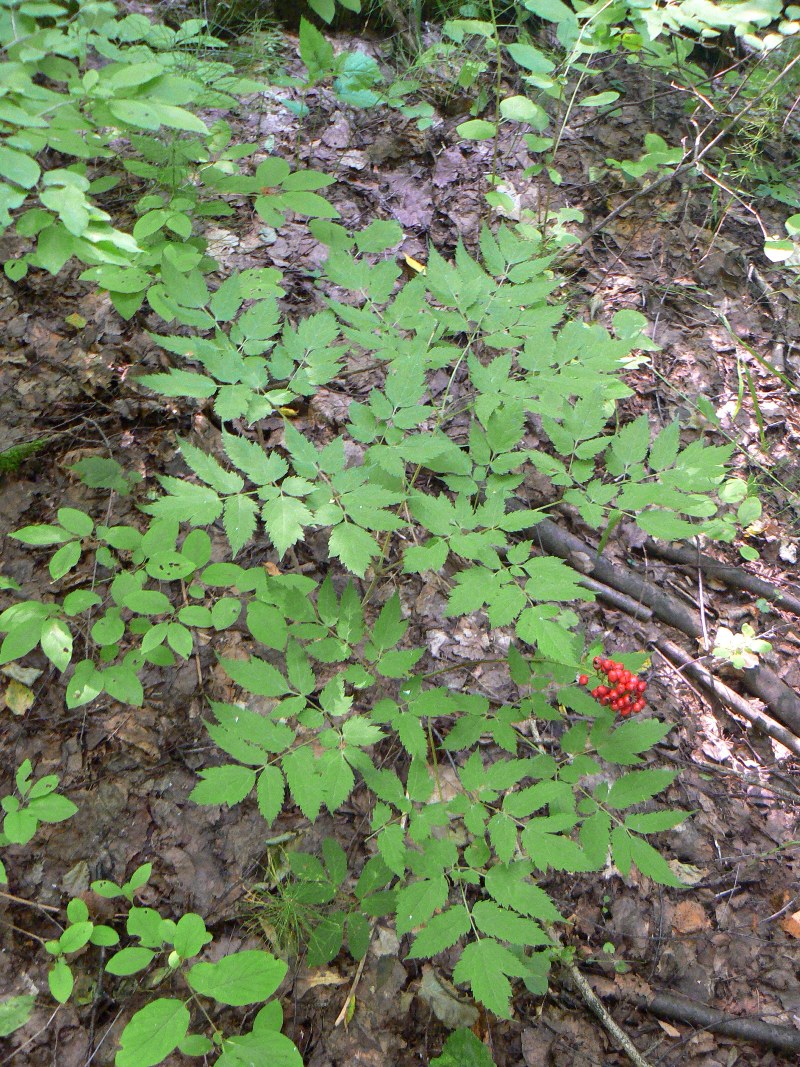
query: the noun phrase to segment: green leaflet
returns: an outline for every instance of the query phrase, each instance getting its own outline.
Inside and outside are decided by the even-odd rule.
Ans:
[[[464,906],[459,905],[445,910],[429,918],[424,927],[415,937],[409,953],[409,958],[430,958],[450,947],[469,932],[471,928],[469,913]]]
[[[431,1060],[431,1067],[495,1067],[494,1061],[485,1045],[469,1030],[461,1028],[452,1033],[445,1042],[441,1056]]]
[[[527,972],[525,965],[506,948],[490,937],[485,937],[466,946],[453,973],[454,982],[469,984],[475,998],[496,1014],[504,1018],[511,1017],[510,1002],[512,990],[508,977],[523,977]]]

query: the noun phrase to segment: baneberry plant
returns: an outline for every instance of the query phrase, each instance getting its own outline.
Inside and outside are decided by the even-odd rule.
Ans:
[[[175,359],[169,370],[138,375],[140,385],[184,409],[206,404],[220,425],[220,447],[212,453],[181,437],[184,476],[162,475],[129,524],[70,506],[11,535],[24,545],[50,549],[48,594],[36,597],[2,582],[13,602],[0,613],[0,665],[40,651],[64,677],[67,708],[86,706],[102,694],[133,707],[143,704],[145,667],[169,671],[234,626],[244,635],[244,657],[217,655],[233,695],[208,702],[205,728],[221,754],[202,769],[190,798],[197,804],[237,806],[252,798],[268,826],[293,804],[309,822],[342,810],[359,781],[370,794],[369,837],[353,871],[340,844],[328,837],[318,856],[290,853],[283,902],[312,963],[366,954],[374,921],[390,917],[413,958],[429,958],[458,945],[454,979],[497,1015],[509,1016],[516,985],[541,994],[558,953],[550,931],[563,918],[545,883],[552,872],[640,871],[668,887],[682,884],[648,837],[680,823],[686,812],[651,806],[675,775],[641,764],[669,727],[642,712],[641,653],[614,660],[584,633],[576,606],[594,599],[577,570],[537,551],[536,526],[561,503],[604,537],[624,518],[655,538],[730,536],[736,528],[725,479],[732,448],[683,440],[677,421],[652,434],[647,416],[624,420],[617,403],[633,395],[625,376],[652,345],[636,312],[618,311],[609,330],[567,317],[555,294],[554,246],[530,223],[481,232],[474,253],[459,243],[451,260],[431,248],[425,272],[404,283],[393,255],[403,232],[390,220],[350,233],[322,193],[333,180],[238,144],[224,121],[208,127],[194,109],[224,107],[244,86],[230,68],[185,54],[185,42],[216,48],[200,23],[168,31],[135,14],[118,20],[111,5],[79,3],[75,14],[43,27],[35,10],[0,18],[14,88],[0,119],[17,130],[0,156],[8,223],[36,246],[6,267],[12,280],[30,266],[58,272],[74,254],[89,267],[82,278],[110,292],[119,313],[131,317],[145,300],[164,325],[151,338]],[[177,1049],[194,1056],[217,1050],[222,1065],[257,1059],[299,1064],[274,1003],[260,1010],[248,1035],[188,1033],[210,998],[231,1007],[259,1003],[274,994],[287,968],[265,951],[194,962],[211,938],[200,915],[169,919],[134,902],[151,871],[145,864],[123,885],[95,883],[96,893],[126,902],[125,943],[105,963],[110,976],[143,975],[169,991],[136,1011],[122,1033],[119,1067],[149,1067]],[[317,279],[320,309],[293,322],[281,311],[282,277],[275,268],[246,269],[212,285],[200,219],[229,211],[228,197],[248,196],[266,224],[279,227],[287,210],[306,215],[328,258]],[[440,585],[451,621],[472,615],[496,645],[509,682],[504,700],[449,687],[429,664],[402,593],[420,577]],[[128,174],[150,185],[137,202],[133,234],[118,230],[96,204],[83,160],[108,158],[111,131],[129,142]],[[73,953],[116,947],[122,934],[74,899],[62,934],[49,942],[51,992],[61,1002],[71,996]],[[6,839],[24,844],[39,822],[71,814],[49,778],[33,784],[24,764],[16,797],[4,798]],[[321,388],[342,388],[367,363],[373,376],[338,427],[312,432],[296,414]],[[306,574],[293,563],[303,541],[325,537],[330,573]],[[547,119],[517,96],[502,102],[500,117],[545,128]],[[576,15],[558,23],[567,46],[583,56],[589,39]],[[613,38],[625,4],[588,21],[597,48],[602,27]],[[512,56],[535,80],[551,74],[523,42]],[[44,173],[37,158],[48,147],[80,162]],[[94,484],[131,487],[116,470],[93,471]],[[447,1043],[443,1063],[471,1042],[462,1033]],[[73,135],[48,113],[69,106]],[[538,722],[554,723],[551,745],[539,741]],[[306,60],[323,46],[305,29]],[[534,501],[524,482],[531,470],[542,488]],[[611,685],[585,689],[597,669]],[[266,419],[275,433],[268,444],[257,430]]]

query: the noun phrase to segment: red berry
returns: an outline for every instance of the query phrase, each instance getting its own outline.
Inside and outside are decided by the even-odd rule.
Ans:
[[[626,685],[630,685],[633,679],[633,676],[630,671],[625,670],[622,674],[621,679]]]
[[[608,706],[610,702],[609,697],[605,696],[604,696],[599,699],[599,701],[600,705],[604,707]]]
[[[598,696],[606,696],[609,692],[609,688],[603,685],[599,685],[596,690]]]
[[[640,699],[635,702],[633,706],[633,710],[638,713],[643,710],[646,705],[646,701]]]
[[[586,674],[581,674],[578,679],[578,685],[584,686],[588,684],[589,679]]]
[[[601,663],[601,667],[602,671],[606,673],[612,669],[612,661],[607,659],[603,659]]]
[[[636,687],[639,693],[643,693],[647,687],[647,682],[643,680],[640,680],[636,682]]]
[[[603,661],[601,657],[597,656],[593,658],[593,666],[596,670],[601,668]]]
[[[619,672],[616,670],[612,670],[608,672],[608,679],[610,683],[615,683],[619,681]]]
[[[620,715],[624,717],[625,717],[631,714],[632,709],[628,708],[625,708],[620,710]]]

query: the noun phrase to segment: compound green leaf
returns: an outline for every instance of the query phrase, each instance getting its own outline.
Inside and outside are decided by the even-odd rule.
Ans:
[[[278,697],[286,695],[290,691],[287,681],[275,667],[258,657],[253,656],[248,660],[221,658],[220,662],[228,675],[238,684],[255,695],[269,697]]]
[[[210,397],[217,391],[218,385],[213,379],[201,374],[172,367],[168,372],[143,375],[136,379],[137,383],[143,385],[164,396],[173,397],[188,397],[201,399]]]
[[[256,529],[256,518],[258,511],[258,504],[248,496],[236,495],[225,498],[223,512],[223,525],[231,548],[232,558],[250,541]]]
[[[442,1055],[430,1061],[430,1067],[496,1067],[491,1055],[487,1048],[471,1030],[462,1027],[450,1034],[442,1050]]]
[[[472,910],[473,919],[483,932],[491,936],[517,945],[532,946],[550,945],[550,940],[535,921],[498,906],[494,901],[482,900],[476,902]]]
[[[684,887],[684,883],[675,875],[665,859],[656,849],[643,839],[632,835],[629,840],[630,854],[632,861],[641,872],[660,884],[667,886],[678,888]]]
[[[310,748],[305,747],[296,749],[283,757],[282,766],[292,798],[306,817],[313,822],[318,816],[324,797],[323,785],[317,769],[315,758]]]
[[[271,541],[281,559],[287,550],[304,536],[304,527],[313,524],[313,517],[308,507],[296,498],[281,496],[266,503],[262,510],[262,517]]]
[[[259,775],[257,785],[257,799],[259,811],[270,826],[280,813],[283,806],[285,794],[285,787],[283,775],[277,766],[265,766]]]
[[[521,861],[508,864],[498,864],[490,868],[485,877],[485,887],[494,900],[504,907],[512,909],[518,913],[549,922],[557,922],[561,920],[561,915],[547,894],[529,881],[530,864]]]

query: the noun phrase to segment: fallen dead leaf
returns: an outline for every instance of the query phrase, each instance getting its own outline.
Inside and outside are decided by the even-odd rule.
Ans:
[[[137,717],[125,712],[120,713],[109,718],[107,722],[108,738],[116,738],[125,744],[137,749],[148,756],[155,762],[161,757],[161,751],[157,731],[155,727],[156,719],[155,713],[150,709],[139,709]]]
[[[675,875],[681,880],[684,885],[689,886],[696,885],[707,877],[707,871],[690,864],[685,864],[676,860],[668,860],[668,865]]]
[[[406,253],[403,253],[403,259],[407,267],[409,267],[412,273],[417,273],[426,274],[427,270],[425,265],[412,257]]]
[[[680,1038],[681,1035],[680,1031],[669,1023],[663,1020],[657,1020],[658,1024],[667,1035],[672,1038]]]
[[[30,709],[33,704],[35,699],[34,694],[31,689],[17,681],[12,680],[6,689],[4,696],[5,704],[14,715],[22,716]]]
[[[800,939],[800,910],[780,920],[779,926],[790,936],[796,939]]]
[[[475,1005],[462,1000],[455,989],[446,979],[438,977],[431,966],[424,966],[422,979],[417,994],[431,1009],[438,1019],[449,1029],[456,1029],[460,1027],[472,1027],[480,1015]]]
[[[798,552],[797,545],[793,542],[789,542],[782,540],[778,552],[780,560],[791,563],[796,563],[798,558]]]
[[[310,974],[302,978],[298,979],[296,986],[296,994],[299,999],[303,997],[305,993],[314,988],[321,986],[339,986],[347,983],[348,979],[330,970],[325,970],[314,974]]]
[[[42,674],[41,670],[32,667],[26,668],[15,662],[12,662],[0,667],[0,672],[10,678],[26,686],[32,685]]]
[[[705,1031],[701,1031],[692,1036],[688,1044],[688,1047],[693,1055],[709,1054],[717,1048],[716,1039],[712,1033]]]
[[[678,903],[675,908],[672,920],[672,930],[678,934],[686,934],[695,933],[708,928],[710,924],[704,909],[697,901],[686,900]]]
[[[643,998],[650,998],[653,994],[651,986],[642,978],[632,972],[617,975],[612,978],[601,976],[592,976],[590,985],[599,997],[611,997],[634,1001]]]

